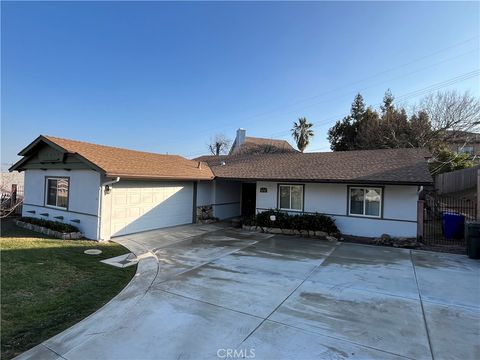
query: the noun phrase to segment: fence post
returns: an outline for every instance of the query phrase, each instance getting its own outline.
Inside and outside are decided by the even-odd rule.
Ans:
[[[11,189],[10,206],[12,207],[16,205],[17,195],[17,184],[13,184],[11,185]]]
[[[425,201],[423,200],[418,200],[417,205],[417,240],[422,239],[423,239],[424,231],[424,205]]]
[[[480,169],[478,169],[477,172],[477,190],[476,192],[477,202],[476,206],[477,220],[480,221],[480,197],[479,193],[480,187]]]

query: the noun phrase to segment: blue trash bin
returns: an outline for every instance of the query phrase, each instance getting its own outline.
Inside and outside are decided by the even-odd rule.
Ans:
[[[465,216],[457,213],[451,212],[444,212],[442,216],[442,221],[444,237],[448,239],[454,239],[463,238],[464,232]]]

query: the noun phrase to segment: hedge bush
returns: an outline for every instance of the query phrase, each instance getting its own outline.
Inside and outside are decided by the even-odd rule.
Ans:
[[[285,212],[271,209],[260,213],[253,217],[244,220],[245,225],[265,227],[273,227],[283,229],[291,229],[299,231],[322,231],[331,234],[337,234],[339,231],[333,219],[329,216],[317,213],[313,214],[306,214],[290,215]],[[275,215],[276,219],[273,223],[270,219],[270,215]]]
[[[63,233],[79,232],[78,228],[72,225],[56,221],[53,221],[41,219],[30,217],[21,217],[20,221],[44,227],[54,231],[64,232]]]

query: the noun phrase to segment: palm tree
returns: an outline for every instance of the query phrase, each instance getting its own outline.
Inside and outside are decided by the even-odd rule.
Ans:
[[[314,133],[312,129],[313,125],[312,123],[309,123],[305,117],[301,117],[303,118],[299,118],[298,123],[294,122],[293,128],[291,129],[292,135],[297,144],[298,149],[303,153],[305,149],[309,144],[310,138],[314,136]]]

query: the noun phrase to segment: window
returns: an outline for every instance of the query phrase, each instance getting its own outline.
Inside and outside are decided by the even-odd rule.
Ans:
[[[278,207],[283,210],[303,211],[303,195],[304,189],[303,185],[279,185]]]
[[[458,151],[456,151],[460,154],[465,154],[474,155],[474,147],[472,146],[461,146],[463,147],[458,147]]]
[[[382,188],[376,188],[351,187],[349,191],[349,215],[359,216],[376,217],[381,217],[382,195]]]
[[[49,206],[61,208],[66,209],[68,206],[69,178],[46,178],[46,205]]]

